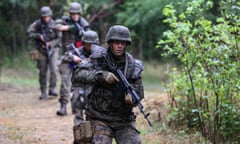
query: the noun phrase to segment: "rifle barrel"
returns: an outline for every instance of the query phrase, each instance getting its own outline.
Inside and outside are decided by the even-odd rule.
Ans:
[[[41,30],[45,43],[44,41],[44,45],[45,45],[48,57],[49,59],[52,54],[52,51],[50,50],[48,45],[47,42],[47,37],[45,31],[44,32],[43,27],[41,24]]]
[[[124,75],[121,70],[116,68],[111,64],[109,59],[108,59],[105,54],[104,56],[103,56],[108,65],[109,69],[115,73],[120,79],[120,80],[125,88],[129,94],[131,94],[133,101],[134,104],[137,104],[138,108],[143,115],[145,119],[146,119],[148,123],[151,127],[153,126],[151,121],[150,121],[148,117],[149,117],[150,114],[149,113],[145,114],[144,110],[144,106],[142,105],[141,100],[137,93],[136,92],[129,83]]]

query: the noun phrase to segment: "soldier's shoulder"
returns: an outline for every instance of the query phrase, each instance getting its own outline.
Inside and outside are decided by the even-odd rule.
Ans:
[[[142,61],[133,57],[133,55],[127,52],[128,53],[126,53],[129,59],[133,61],[134,61],[135,65],[135,66],[140,67],[143,69],[144,67],[144,65]]]
[[[41,20],[39,19],[36,20],[28,26],[28,30],[26,31],[30,31],[35,30],[39,28],[41,24]]]
[[[85,18],[81,17],[80,20],[81,25],[85,28],[85,27],[89,27],[89,23]]]
[[[55,22],[55,24],[62,24],[64,21],[61,19],[56,19]]]
[[[38,19],[34,21],[31,25],[33,26],[37,26],[41,24],[41,19]]]
[[[63,20],[70,20],[70,16],[65,16],[65,15],[60,18]]]
[[[144,65],[142,61],[133,57],[133,55],[131,55],[131,54],[127,52],[126,54],[127,54],[129,66],[132,71],[132,78],[139,78],[141,74],[142,70],[143,72],[144,66]]]
[[[101,47],[103,46],[96,45],[92,44],[94,45],[91,45],[91,54],[92,52],[91,56],[94,60],[95,59],[103,57],[103,55],[106,55],[107,53],[107,48]]]
[[[142,70],[144,69],[144,64],[141,60],[137,59],[135,59],[135,67],[136,67]]]
[[[69,16],[62,16],[62,17],[56,20],[55,22],[58,24],[62,24],[67,23],[71,20]]]
[[[141,75],[144,68],[144,65],[142,61],[137,59],[135,59],[134,68],[132,75],[133,80],[134,79],[138,79],[141,78]]]
[[[38,19],[33,22],[39,23],[43,22],[40,20],[42,19]]]
[[[55,26],[56,24],[56,20],[52,19],[51,19],[49,23],[49,27],[51,27],[51,28]]]

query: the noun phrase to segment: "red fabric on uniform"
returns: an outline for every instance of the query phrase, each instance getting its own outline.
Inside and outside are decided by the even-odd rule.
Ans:
[[[74,44],[76,48],[79,48],[83,46],[83,45],[82,41],[76,41]]]

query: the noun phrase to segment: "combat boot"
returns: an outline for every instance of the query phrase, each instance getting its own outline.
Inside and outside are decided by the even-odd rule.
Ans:
[[[41,94],[39,98],[39,100],[47,99],[47,97],[46,90],[41,90]]]
[[[58,110],[56,114],[59,116],[63,116],[67,115],[67,109],[66,104],[62,103],[60,109],[61,110]]]
[[[56,91],[55,92],[54,88],[50,88],[48,95],[50,96],[57,97],[58,95]]]

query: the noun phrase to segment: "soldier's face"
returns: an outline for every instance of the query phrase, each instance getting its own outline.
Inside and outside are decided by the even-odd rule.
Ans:
[[[91,44],[89,43],[84,43],[86,50],[90,52],[91,50]]]
[[[70,16],[73,21],[78,21],[80,18],[80,14],[78,13],[70,13]]]
[[[46,16],[42,17],[42,18],[45,23],[48,23],[50,21],[51,17],[52,16]]]
[[[125,41],[115,40],[113,42],[112,40],[111,47],[112,53],[116,56],[122,56],[124,54],[126,46],[126,42]]]

